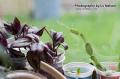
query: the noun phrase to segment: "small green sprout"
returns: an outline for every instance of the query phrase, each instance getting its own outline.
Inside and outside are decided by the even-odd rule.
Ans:
[[[80,75],[81,72],[80,68],[77,68],[77,75]]]

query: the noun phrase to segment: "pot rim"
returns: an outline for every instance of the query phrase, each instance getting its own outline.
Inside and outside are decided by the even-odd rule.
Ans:
[[[28,76],[30,75],[35,77],[35,75],[37,79],[42,79],[40,78],[41,76],[44,77],[44,76],[38,73],[32,71],[26,70],[14,70],[16,71],[11,71],[7,73],[6,77],[9,78],[11,76],[13,76],[19,74],[20,76],[24,75],[25,77],[25,73],[27,77]],[[13,74],[15,75],[12,75]]]
[[[77,76],[72,74],[70,75],[65,73],[67,72],[65,72],[67,68],[76,67],[83,67],[90,70],[88,70],[88,71],[84,73],[79,73],[82,74],[77,77],[82,78],[91,76],[95,68],[93,68],[95,67],[89,64],[90,63],[80,62],[71,62],[69,63],[64,65],[63,68],[64,71],[66,76],[72,77],[76,77]]]

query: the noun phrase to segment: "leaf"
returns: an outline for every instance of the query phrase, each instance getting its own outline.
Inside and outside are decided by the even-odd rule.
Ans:
[[[48,42],[44,44],[51,50],[53,49],[52,44],[51,42]]]
[[[18,48],[25,47],[29,46],[32,42],[28,39],[24,38],[20,38],[18,39],[11,43],[10,43],[9,47],[10,46],[9,48]]]
[[[71,27],[70,32],[76,35],[79,35],[80,34],[79,31],[73,28],[72,29]]]
[[[21,27],[20,21],[19,21],[17,17],[15,17],[13,22],[10,24],[5,23],[4,25],[6,30],[12,34],[15,35],[20,31]]]
[[[8,45],[6,38],[2,32],[0,32],[0,44],[1,44],[5,47],[7,47],[7,43]]]
[[[12,35],[12,31],[13,31],[11,26],[12,25],[8,24],[5,23],[4,25],[7,32],[11,33]]]
[[[66,43],[62,43],[62,45],[64,48],[64,50],[68,50],[68,45]]]
[[[77,75],[80,75],[81,71],[81,69],[79,68],[77,68]]]
[[[23,37],[26,38],[32,41],[33,42],[39,42],[39,37],[37,35],[33,34],[28,34]]]
[[[21,30],[20,30],[18,35],[19,35],[20,38],[21,36],[24,37],[24,35],[28,34],[28,30],[31,28],[27,26],[29,25],[25,24],[22,28],[21,26]]]
[[[42,36],[43,33],[45,29],[45,27],[42,27],[38,32],[37,30],[36,35],[41,36]]]
[[[93,55],[93,50],[90,44],[91,43],[86,43],[85,46],[87,54],[91,56]]]
[[[44,51],[44,47],[43,44],[37,43],[33,43],[30,48],[32,50],[30,51],[36,52],[34,51],[39,52],[43,52]]]
[[[20,22],[17,17],[15,17],[12,25],[13,25],[15,31],[17,31],[21,29],[21,26]]]
[[[31,66],[32,67],[34,67],[32,68],[36,70],[34,71],[39,71],[40,67],[40,58],[38,54],[31,51],[28,51],[27,56],[26,56],[28,61]]]
[[[55,47],[60,45],[60,44],[64,42],[64,38],[62,34],[64,33],[60,32],[56,32],[52,30],[50,33],[53,41],[54,46],[53,44],[54,47],[52,48],[56,48]]]
[[[44,54],[44,46],[42,44],[38,43],[35,43],[31,45],[30,50],[31,51],[28,51],[27,55],[27,59],[31,66],[37,71],[39,70],[40,66],[40,61],[45,61]]]

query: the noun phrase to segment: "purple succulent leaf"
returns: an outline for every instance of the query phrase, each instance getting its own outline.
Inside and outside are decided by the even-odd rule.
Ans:
[[[14,30],[18,32],[21,28],[21,24],[17,17],[15,17],[12,25],[13,25],[14,29]]]
[[[48,47],[46,48],[49,48],[51,51],[53,49],[52,44],[51,42],[48,42],[44,44]]]
[[[32,51],[28,51],[27,56],[26,55],[28,63],[32,66],[30,67],[34,67],[32,68],[36,70],[34,71],[39,71],[40,67],[40,58],[38,54],[39,53],[36,53]]]
[[[10,48],[17,48],[26,47],[30,45],[31,43],[32,42],[28,39],[24,38],[20,38],[11,43],[9,45]]]
[[[63,32],[57,32],[56,36],[57,34],[56,39],[62,38],[60,37],[63,37]]]
[[[25,35],[29,32],[27,31],[31,28],[26,24],[22,27],[21,28],[21,29],[18,35],[19,35],[20,38],[21,36],[24,37],[24,35]]]
[[[6,47],[7,47],[8,44],[6,38],[2,32],[0,32],[0,44],[1,44]]]
[[[64,50],[68,50],[68,46],[67,43],[63,42],[65,43],[60,44],[64,47]]]
[[[34,34],[28,34],[24,36],[24,38],[28,38],[30,40],[34,42],[39,42],[39,36],[38,36]]]
[[[45,61],[44,52],[44,45],[39,43],[33,43],[30,48],[30,52],[29,50],[27,54],[27,59],[29,63],[35,70],[39,70],[40,66],[40,61]]]
[[[18,17],[15,17],[13,23],[9,24],[4,23],[6,24],[4,24],[6,30],[12,34],[15,35],[20,31],[21,27],[20,21],[16,18]]]
[[[39,52],[43,52],[44,51],[44,47],[43,44],[39,43],[33,43],[30,48],[32,50],[30,51],[36,52],[34,51]]]
[[[41,36],[42,36],[43,33],[45,29],[45,27],[42,27],[38,32],[37,30],[36,35]]]
[[[53,50],[52,45],[50,42],[47,42],[44,46],[44,52],[49,52],[51,56],[55,57],[56,55],[55,51]]]
[[[52,64],[53,64],[54,59],[52,55],[51,56],[51,51],[47,51],[49,52],[44,52],[45,59],[47,63]]]
[[[10,24],[5,23],[4,25],[7,32],[11,33],[12,35],[12,31],[13,31]]]
[[[55,41],[55,46],[57,46],[64,42],[64,38],[63,37],[59,37],[61,38],[57,39],[56,43]]]
[[[57,32],[53,30],[51,30],[50,33],[51,36],[53,41],[55,41],[57,37],[56,38]]]
[[[43,27],[39,30],[38,28],[32,28],[28,30],[28,33],[32,33],[38,35],[38,36],[42,36],[43,33],[45,29],[45,27]]]
[[[12,30],[12,34],[15,35],[20,31],[21,27],[20,21],[19,21],[17,17],[15,17],[13,23],[11,25]]]
[[[55,48],[59,46],[60,44],[64,42],[64,39],[63,34],[64,33],[60,32],[51,31],[50,33],[53,41],[53,45],[54,47],[52,48]]]

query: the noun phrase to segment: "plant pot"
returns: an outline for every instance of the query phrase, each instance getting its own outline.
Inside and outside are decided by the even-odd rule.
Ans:
[[[98,69],[96,69],[97,73],[98,74],[97,79],[120,79],[120,72],[117,72],[117,68],[118,64],[117,62],[101,62],[101,64],[108,70],[106,71],[101,71]]]
[[[64,73],[63,70],[63,66],[65,58],[65,53],[64,49],[59,48],[61,49],[58,50],[58,54],[61,54],[61,56],[55,58],[54,64],[52,64],[52,66],[62,73]]]
[[[48,79],[46,77],[38,73],[37,73],[30,71],[20,70],[16,70],[18,71],[14,71],[8,72],[8,74],[6,76],[7,79]]]
[[[63,69],[66,77],[68,78],[66,79],[92,79],[92,74],[94,70],[94,67],[91,65],[87,63],[81,62],[74,62],[64,65]],[[80,74],[77,74],[77,69],[80,68]]]
[[[22,58],[11,58],[13,65],[13,69],[16,70],[25,70],[26,68],[26,63],[27,61],[25,57],[20,57]]]

